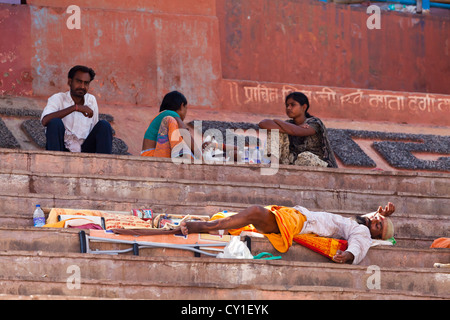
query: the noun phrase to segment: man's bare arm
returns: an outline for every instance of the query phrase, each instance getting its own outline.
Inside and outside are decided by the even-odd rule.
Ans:
[[[260,121],[259,126],[261,129],[274,130],[278,130],[283,133],[293,136],[311,136],[317,133],[315,132],[317,131],[307,124],[298,125],[294,124],[281,120],[275,119],[273,120],[267,119]]]

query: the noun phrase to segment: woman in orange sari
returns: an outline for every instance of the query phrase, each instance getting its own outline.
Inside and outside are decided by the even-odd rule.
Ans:
[[[179,129],[187,130],[184,132],[190,132],[184,122],[187,112],[187,100],[183,94],[177,91],[174,91],[167,94],[164,98],[160,107],[160,112],[151,122],[144,136],[141,156],[169,158],[183,156],[184,150],[189,150],[191,158],[194,158],[195,150],[196,147],[191,135],[189,133],[190,141],[185,141]]]

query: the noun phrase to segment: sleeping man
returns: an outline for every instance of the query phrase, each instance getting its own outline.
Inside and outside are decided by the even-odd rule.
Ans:
[[[179,230],[185,235],[192,233],[207,233],[226,229],[231,234],[239,234],[239,229],[247,227],[265,235],[276,249],[283,253],[287,251],[291,245],[295,236],[303,234],[313,234],[323,237],[347,240],[349,245],[345,251],[338,251],[333,258],[333,262],[340,263],[359,264],[365,257],[372,243],[372,239],[379,239],[386,240],[394,236],[394,227],[389,217],[395,210],[395,206],[389,202],[385,208],[381,207],[375,212],[351,218],[346,218],[339,215],[326,212],[313,212],[301,206],[295,206],[294,208],[278,206],[252,206],[236,214],[213,216],[210,221],[182,221]]]

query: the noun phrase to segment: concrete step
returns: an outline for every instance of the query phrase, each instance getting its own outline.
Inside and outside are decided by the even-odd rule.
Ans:
[[[81,155],[41,152],[0,150],[0,224],[0,268],[2,272],[0,293],[8,296],[65,297],[172,299],[374,299],[398,298],[403,299],[448,299],[449,272],[432,268],[433,262],[448,263],[449,250],[428,249],[433,239],[448,234],[450,218],[447,207],[449,203],[449,176],[445,174],[388,172],[366,172],[355,170],[282,167],[275,176],[261,176],[259,166],[241,165],[175,165],[169,160],[121,156]],[[33,208],[38,203],[45,207],[73,208],[128,212],[133,208],[151,207],[155,212],[209,214],[224,210],[238,211],[252,204],[304,205],[312,210],[324,210],[348,216],[372,211],[389,200],[395,203],[398,210],[393,218],[396,225],[398,245],[392,248],[379,247],[371,248],[361,266],[339,266],[299,245],[294,245],[281,261],[221,261],[209,258],[193,258],[192,253],[161,250],[141,250],[141,257],[126,255],[116,256],[79,254],[78,230],[45,230],[30,227]],[[67,287],[67,266],[79,266],[82,277],[82,288],[75,292]],[[380,267],[381,290],[368,290],[369,264]],[[276,253],[267,240],[255,239],[252,246],[254,255],[263,251]],[[101,244],[98,249],[109,249],[115,246]]]
[[[56,253],[80,253],[79,230],[74,229],[22,228],[6,228],[2,227],[0,230],[0,251],[42,251]],[[443,249],[416,248],[397,246],[377,246],[370,249],[366,257],[360,264],[365,266],[374,265],[382,267],[433,268],[434,263],[450,263],[450,250]],[[266,238],[252,238],[251,243],[252,254],[255,256],[262,252],[269,252],[276,256],[281,256],[284,261],[320,262],[334,264],[330,260],[300,245],[294,243],[287,253],[282,254],[275,250]],[[142,249],[138,255],[146,257],[165,257],[169,256],[186,257],[194,257],[194,253],[188,251],[169,249],[158,249]],[[118,250],[130,248],[130,245],[92,242],[89,247],[93,250]]]
[[[300,203],[306,207],[329,211],[334,210],[345,210],[349,208],[363,212],[369,212],[390,201],[396,204],[397,212],[420,214],[447,215],[450,204],[450,194],[430,196],[418,193],[368,190],[364,189],[331,189],[319,187],[303,188],[290,185],[273,185],[255,182],[251,183],[204,180],[174,180],[167,178],[138,178],[122,176],[76,176],[68,174],[35,173],[18,171],[8,172],[0,169],[0,193],[6,193],[12,190],[18,194],[34,193],[51,194],[56,198],[63,196],[85,197],[93,200],[108,199],[127,201],[138,199],[142,202],[149,202],[153,204],[160,204],[169,200],[181,203],[205,203],[209,201],[249,205],[265,203],[294,206]]]
[[[390,294],[398,297],[417,298],[449,299],[450,272],[443,269],[415,268],[380,268],[376,275],[364,266],[338,265],[326,263],[303,262],[275,260],[271,261],[216,259],[212,258],[162,257],[112,256],[87,254],[10,251],[0,252],[0,267],[2,274],[0,290],[2,294],[29,295],[53,295],[86,296],[117,298],[136,298],[153,299],[157,298],[186,299],[299,299],[307,287],[312,289],[311,296],[316,297],[321,292],[326,297],[333,298],[353,296],[379,298],[380,294],[386,297]],[[79,288],[69,287],[75,273],[81,281]],[[380,290],[373,286],[373,282],[380,285]]]
[[[221,210],[239,210],[253,204],[265,205],[276,204],[291,206],[300,204],[312,210],[319,210],[351,215],[372,211],[379,205],[391,201],[396,204],[397,210],[395,217],[399,237],[408,237],[430,239],[445,235],[449,227],[449,175],[429,173],[372,172],[343,169],[336,170],[285,166],[274,176],[260,176],[258,166],[242,165],[176,165],[166,159],[145,159],[138,157],[53,153],[45,152],[0,150],[2,165],[0,172],[0,211],[9,213],[1,218],[6,225],[14,225],[14,221],[20,221],[36,203],[50,207],[84,208],[117,211],[128,211],[132,208],[149,207],[157,211],[176,213],[192,212],[193,208],[197,214],[212,214]],[[29,225],[24,220],[22,225]]]
[[[450,263],[450,249],[443,249],[417,248],[396,245],[394,246],[375,246],[370,248],[365,258],[359,265],[364,266],[368,266],[375,265],[380,267],[391,268],[399,267],[406,268],[433,268],[434,263]],[[275,256],[282,256],[282,259],[287,261],[320,262],[334,264],[332,261],[309,249],[294,243],[287,253],[281,254],[276,251],[267,239],[252,239],[251,245],[252,249],[252,254],[256,255],[261,252],[267,252],[271,253]]]
[[[220,300],[248,301],[259,300],[279,301],[284,300],[448,300],[448,298],[422,294],[414,292],[401,292],[393,290],[360,290],[337,287],[315,286],[290,286],[288,290],[283,286],[268,286],[262,285],[251,287],[210,286],[206,284],[194,287],[183,284],[172,285],[168,284],[159,285],[155,283],[151,285],[133,282],[97,281],[85,280],[78,291],[85,296],[74,296],[72,290],[68,289],[64,281],[58,283],[54,282],[27,281],[17,280],[0,280],[1,291],[12,293],[7,294],[0,294],[0,300],[125,300],[129,299],[135,300],[139,299],[163,301],[182,300],[200,300],[204,305],[206,301],[215,301],[214,306]]]
[[[62,175],[66,174],[76,177],[121,177],[136,178],[143,180],[158,178],[169,181],[188,181],[219,182],[225,185],[229,183],[240,183],[244,186],[253,185],[273,188],[289,186],[295,187],[299,190],[307,190],[317,188],[339,190],[362,190],[385,193],[408,194],[417,194],[422,196],[448,196],[450,181],[448,173],[409,172],[387,171],[372,171],[352,169],[337,169],[291,166],[281,165],[275,175],[261,175],[261,169],[265,166],[242,164],[222,165],[216,164],[190,165],[186,164],[174,165],[170,159],[163,159],[132,156],[122,156],[87,154],[78,154],[37,151],[27,151],[0,149],[0,161],[3,173],[19,172],[57,174]]]
[[[78,300],[76,301],[83,300],[113,300],[115,299],[102,298],[82,296],[73,296],[65,295],[67,296],[57,295],[43,294],[31,295],[9,294],[0,294],[0,300],[4,301],[10,300],[14,301],[21,300],[34,300],[45,301],[49,300],[53,301],[58,300]],[[5,281],[0,280],[0,282],[8,283],[8,287],[11,282]],[[125,299],[120,299],[123,300]]]
[[[36,204],[40,204],[44,207],[53,208],[69,208],[114,211],[122,211],[129,214],[132,208],[151,208],[157,213],[190,214],[212,215],[223,210],[239,211],[249,206],[248,204],[210,201],[181,202],[177,200],[169,199],[153,201],[146,199],[105,199],[100,197],[63,195],[57,196],[50,194],[27,193],[19,195],[15,193],[0,192],[0,225],[9,227],[22,226],[32,226],[32,213]],[[395,236],[398,240],[406,238],[426,241],[424,245],[429,246],[429,242],[439,237],[447,236],[450,229],[450,215],[441,215],[405,213],[398,210],[392,217],[396,230]],[[350,204],[348,210],[330,210],[330,212],[350,217],[363,213],[362,211],[354,211]],[[309,208],[313,210],[314,206]]]

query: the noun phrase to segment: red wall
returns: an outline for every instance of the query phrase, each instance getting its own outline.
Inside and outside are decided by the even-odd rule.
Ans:
[[[450,10],[443,11],[445,16],[438,16],[434,11],[429,15],[414,15],[404,13],[381,11],[381,29],[369,30],[366,25],[369,15],[364,7],[326,3],[315,0],[245,0],[217,0],[217,9],[220,25],[223,74],[224,78],[269,82],[372,89],[450,94]]]
[[[45,6],[66,8],[73,4],[83,8],[110,10],[135,11],[153,13],[158,13],[182,15],[199,15],[216,16],[216,4],[215,0],[132,0],[76,0],[27,0],[27,4],[35,6]]]
[[[30,34],[31,22],[29,10],[26,6],[0,5],[0,95],[22,95],[29,96],[33,94],[32,85],[33,77],[32,79],[31,59],[32,55],[31,46],[31,32]]]
[[[84,64],[94,68],[98,76],[90,88],[101,102],[121,106],[129,105],[157,106],[167,91],[179,90],[186,94],[191,106],[278,115],[285,86],[310,91],[316,115],[323,117],[447,125],[450,106],[450,92],[450,9],[443,14],[416,15],[382,11],[380,30],[369,30],[366,26],[368,15],[364,8],[309,0],[156,0],[114,0],[76,0],[81,9],[81,30],[68,30],[66,22],[70,15],[65,11],[73,0],[29,0],[27,5],[0,4],[0,94],[45,97],[67,88],[67,72],[74,64]],[[261,87],[273,88],[271,100],[264,96],[250,98],[248,94]]]
[[[449,126],[450,104],[450,96],[440,94],[416,93],[392,91],[335,87],[315,86],[283,83],[228,80],[223,79],[222,84],[223,88],[222,99],[222,109],[237,112],[244,110],[251,113],[260,114],[272,114],[282,118],[286,118],[284,102],[286,95],[294,91],[301,91],[309,98],[310,106],[309,112],[313,115],[325,119],[343,119],[381,121],[396,123],[423,124],[442,126]]]
[[[191,105],[204,106],[217,106],[221,75],[221,68],[218,27],[214,0],[136,1],[76,1],[81,9],[81,30],[68,30],[66,22],[71,15],[66,13],[66,9],[73,1],[31,0],[29,6],[0,5],[0,16],[5,17],[0,22],[1,31],[10,30],[2,41],[1,54],[12,52],[21,63],[21,68],[27,70],[32,76],[32,92],[34,96],[45,97],[62,90],[67,90],[67,72],[74,64],[83,64],[92,67],[97,73],[97,77],[91,86],[91,90],[102,102],[121,105],[158,105],[164,94],[172,90],[179,90],[186,94]],[[25,88],[16,85],[16,89],[10,89],[15,80],[12,76],[5,80],[0,92],[4,94],[22,94],[29,93],[29,85]],[[16,69],[10,62],[0,64],[0,72],[12,66]]]

